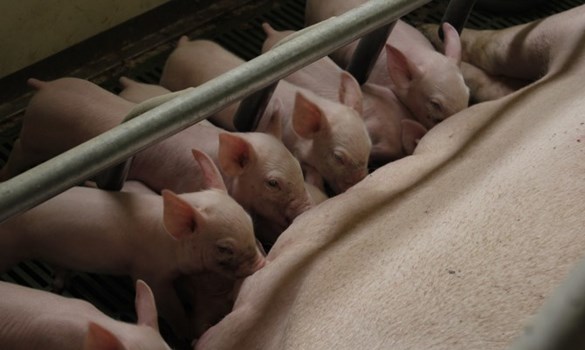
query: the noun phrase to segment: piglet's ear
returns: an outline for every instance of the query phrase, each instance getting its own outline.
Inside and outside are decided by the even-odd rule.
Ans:
[[[339,90],[339,101],[345,105],[355,110],[361,117],[363,109],[362,104],[363,98],[361,89],[359,84],[353,76],[349,73],[345,71],[342,71],[341,76],[341,82]]]
[[[457,64],[461,63],[462,46],[461,45],[460,37],[456,29],[449,23],[445,22],[442,26],[444,37],[444,55],[455,60]]]
[[[316,134],[328,126],[327,120],[322,110],[312,101],[303,94],[299,92],[297,92],[295,97],[294,108],[292,119],[293,127],[294,131],[301,137],[307,139],[311,139],[316,137]]]
[[[192,149],[192,153],[196,161],[199,165],[201,170],[202,170],[206,188],[213,188],[228,192],[224,182],[222,177],[218,169],[214,163],[208,155],[201,151],[196,149]]]
[[[191,205],[170,190],[164,190],[161,192],[163,199],[163,219],[164,227],[171,236],[176,239],[180,239],[192,234],[204,223],[204,220],[200,213]]]
[[[219,150],[218,154],[220,166],[224,172],[230,176],[235,177],[241,175],[244,171],[255,159],[255,154],[252,145],[241,137],[234,134],[226,133],[219,133]]]
[[[89,323],[88,331],[85,338],[83,348],[85,350],[125,350],[125,348],[118,338],[112,333],[108,330],[97,324],[93,322]]]
[[[389,75],[396,86],[401,89],[407,89],[414,78],[421,75],[422,73],[419,68],[406,57],[400,50],[389,44],[385,45],[387,60],[387,67]]]
[[[282,138],[282,124],[281,120],[282,116],[282,102],[280,98],[275,98],[272,104],[267,108],[272,108],[267,111],[268,116],[266,117],[270,118],[267,126],[265,132],[273,136],[279,140],[283,139]]]
[[[426,133],[427,129],[419,123],[415,121],[408,119],[401,120],[402,130],[401,139],[404,152],[407,155],[411,155],[414,151],[420,140]]]
[[[158,318],[156,306],[154,296],[149,286],[143,281],[139,279],[136,282],[136,286],[135,307],[137,315],[138,320],[137,325],[143,325],[148,326],[152,328],[157,331],[159,330],[158,323]]]

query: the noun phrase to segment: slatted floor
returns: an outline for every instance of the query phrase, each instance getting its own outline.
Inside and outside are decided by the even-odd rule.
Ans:
[[[297,30],[303,27],[305,0],[276,1],[262,13],[256,13],[251,17],[228,20],[224,23],[217,24],[216,28],[223,28],[206,37],[216,41],[245,59],[250,59],[258,55],[265,36],[261,28],[261,22],[268,22],[277,29],[288,29]],[[129,279],[125,278],[79,273],[75,273],[71,277],[63,294],[88,300],[106,313],[118,319],[134,323],[136,318],[133,309],[133,289]],[[524,12],[505,15],[475,10],[470,17],[466,26],[473,28],[502,28],[544,17],[585,3],[585,0],[565,0],[561,1],[546,1]],[[27,261],[0,275],[0,279],[36,288],[50,290],[53,279],[53,270],[45,264],[34,261]],[[156,56],[144,61],[128,74],[131,78],[148,83],[158,83],[164,62],[170,51],[165,51]],[[430,3],[403,18],[411,24],[439,22],[449,1],[438,0]],[[20,127],[19,118],[14,118],[0,126],[0,165],[4,165]],[[164,337],[177,349],[190,348],[188,343],[177,340],[163,322],[160,327]],[[101,85],[112,92],[119,92],[117,77]]]

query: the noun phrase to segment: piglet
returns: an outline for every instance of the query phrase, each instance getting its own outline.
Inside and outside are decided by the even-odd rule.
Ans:
[[[158,195],[102,191],[94,188],[75,187],[26,212],[0,224],[0,270],[5,270],[15,263],[27,259],[39,259],[63,268],[88,272],[130,276],[136,279],[142,279],[151,286],[157,299],[161,313],[182,334],[185,325],[181,319],[182,311],[172,285],[173,280],[183,274],[194,274],[210,271],[233,279],[250,275],[263,266],[265,259],[257,246],[250,217],[227,193],[219,172],[209,157],[200,151],[193,150],[193,155],[203,172],[208,185],[206,190],[178,195],[168,190],[162,191],[162,197]]]
[[[256,235],[262,241],[274,241],[278,236],[298,215],[311,208],[310,197],[304,187],[303,175],[299,163],[280,141],[281,134],[280,118],[277,112],[271,119],[264,133],[250,132],[244,133],[228,132],[208,123],[199,124],[195,127],[191,127],[149,148],[147,152],[136,154],[128,178],[140,176],[150,187],[157,191],[166,184],[172,184],[175,189],[182,192],[199,185],[187,177],[176,175],[188,173],[193,165],[187,165],[183,149],[196,145],[208,154],[220,168],[230,195],[252,215],[256,229]],[[271,229],[262,229],[261,225],[265,225]]]
[[[414,150],[418,141],[428,131],[421,124],[417,122],[409,111],[397,98],[389,88],[371,83],[361,85],[363,100],[363,118],[372,143],[372,149],[370,153],[369,162],[370,167],[376,167],[411,154]],[[342,98],[337,89],[345,72],[328,57],[323,58],[285,77],[286,80],[296,85],[310,89],[321,96],[333,100]],[[267,36],[262,48],[264,53],[296,32],[292,31],[276,31],[268,23],[264,23],[263,28]]]
[[[293,218],[312,207],[303,185],[303,177],[299,163],[279,140],[280,128],[277,109],[269,109],[266,114],[275,116],[274,127],[269,128],[271,134],[257,133],[228,133],[206,122],[201,122],[136,154],[130,168],[128,179],[140,180],[156,192],[166,188],[178,193],[199,191],[205,183],[197,164],[192,161],[191,148],[198,148],[209,154],[220,168],[229,192],[254,218],[261,217],[280,229],[271,233],[273,239],[292,222]],[[0,172],[0,176],[5,179],[67,150],[119,124],[129,112],[141,106],[125,100],[88,81],[74,78],[63,78],[49,82],[29,80],[38,90],[31,100],[26,110],[20,135],[5,166]]]
[[[420,123],[428,129],[450,116],[467,107],[469,98],[469,90],[465,83],[459,67],[461,60],[461,45],[458,33],[451,25],[445,23],[443,28],[445,45],[443,54],[436,51],[433,46],[420,31],[403,21],[398,20],[387,40],[385,48],[380,54],[373,68],[368,81],[390,87],[396,95],[409,109]],[[367,0],[358,0],[328,1],[308,0],[306,6],[306,19],[307,25],[316,23],[332,16],[337,16],[363,4]],[[358,43],[354,42],[331,55],[341,67],[346,67]]]
[[[225,58],[220,56],[214,55],[214,51],[208,52],[203,51],[208,47],[215,50],[214,42],[203,40],[189,41],[188,36],[182,36],[179,40],[176,47],[166,60],[160,80],[160,85],[172,91],[184,90],[185,88],[198,86],[224,73],[234,66],[231,60]],[[207,119],[221,128],[230,131],[237,131],[233,123],[233,117],[237,110],[239,103],[233,103]],[[238,60],[238,64],[244,61]]]
[[[465,52],[462,52],[462,61],[460,65],[462,73],[466,83],[470,90],[470,103],[477,103],[497,99],[507,95],[533,82],[534,78],[521,73],[524,69],[520,67],[507,67],[505,72],[491,72],[480,67],[466,61],[471,59],[465,53]],[[444,44],[438,35],[439,25],[430,23],[417,27],[421,32],[433,45],[438,50],[443,50]],[[481,48],[484,44],[481,40],[473,43],[479,47],[478,52],[487,52]],[[474,32],[472,29],[467,28],[465,33]]]
[[[315,172],[320,175],[335,193],[342,193],[367,175],[367,163],[371,147],[371,143],[361,115],[362,98],[358,83],[347,73],[338,87],[343,103],[323,98],[309,90],[283,81],[279,82],[273,96],[273,101],[281,100],[283,142],[301,163],[304,172]],[[198,85],[224,73],[244,63],[242,59],[212,41],[204,40],[190,41],[184,36],[165,63],[160,84],[172,90],[178,90]],[[223,120],[232,121],[237,104],[221,112]],[[263,130],[267,122],[266,113],[259,124],[259,130]]]
[[[118,125],[123,120],[125,115],[134,107],[134,103],[129,102],[86,80],[74,78],[62,78],[50,82],[46,82],[31,78],[27,83],[37,90],[26,108],[22,121],[22,125],[18,139],[13,143],[13,148],[5,165],[0,171],[0,181],[6,180],[46,160],[78,145]]]
[[[40,349],[47,350],[104,350],[108,349],[129,350],[133,349],[156,350],[170,349],[158,332],[157,310],[152,292],[145,282],[137,279],[135,305],[138,321],[137,325],[125,323],[111,318],[100,311],[91,304],[82,300],[64,297],[48,292],[0,281],[0,345],[1,349],[20,350]]]

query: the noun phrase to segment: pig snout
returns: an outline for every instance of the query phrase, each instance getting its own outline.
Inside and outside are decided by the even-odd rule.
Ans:
[[[291,224],[297,216],[312,208],[312,203],[310,199],[309,193],[305,190],[304,196],[303,196],[292,201],[285,211],[285,218],[287,226]]]
[[[366,166],[362,169],[356,170],[350,174],[342,178],[335,182],[327,183],[331,190],[335,193],[343,193],[366,177],[368,174],[368,170]]]
[[[235,278],[243,278],[251,275],[265,266],[266,260],[263,254],[258,250],[254,258],[242,263],[235,273]]]

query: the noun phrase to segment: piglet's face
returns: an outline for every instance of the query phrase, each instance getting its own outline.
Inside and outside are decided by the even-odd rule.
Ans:
[[[344,192],[352,186],[363,179],[368,173],[367,165],[371,150],[371,142],[363,121],[357,115],[346,119],[344,123],[331,123],[328,128],[321,131],[319,136],[313,140],[313,149],[315,160],[313,167],[317,170],[334,193],[338,194]]]
[[[442,72],[436,70],[425,72],[419,77],[413,80],[407,96],[409,106],[419,122],[426,127],[430,128],[443,120],[467,107],[469,98],[469,90],[464,81],[463,77],[455,63],[445,58],[443,64],[450,73]]]
[[[247,214],[236,216],[230,213],[239,211],[243,213],[241,206],[234,201],[228,203],[224,201],[221,206],[216,205],[202,210],[202,215],[207,216],[207,227],[201,227],[202,239],[202,255],[204,264],[206,268],[229,278],[240,278],[248,276],[264,266],[265,259],[259,248],[255,237],[251,218]]]
[[[303,175],[299,163],[280,141],[272,135],[254,132],[245,134],[221,135],[220,142],[220,156],[223,161],[223,170],[235,179],[229,193],[247,210],[255,217],[260,217],[272,226],[279,227],[284,230],[293,220],[297,216],[310,208],[311,203],[304,187]]]
[[[238,242],[231,239],[224,239],[216,242],[215,247],[214,258],[217,272],[227,277],[237,279],[247,277],[260,269],[264,266],[266,261],[264,255],[257,246],[242,242]]]

